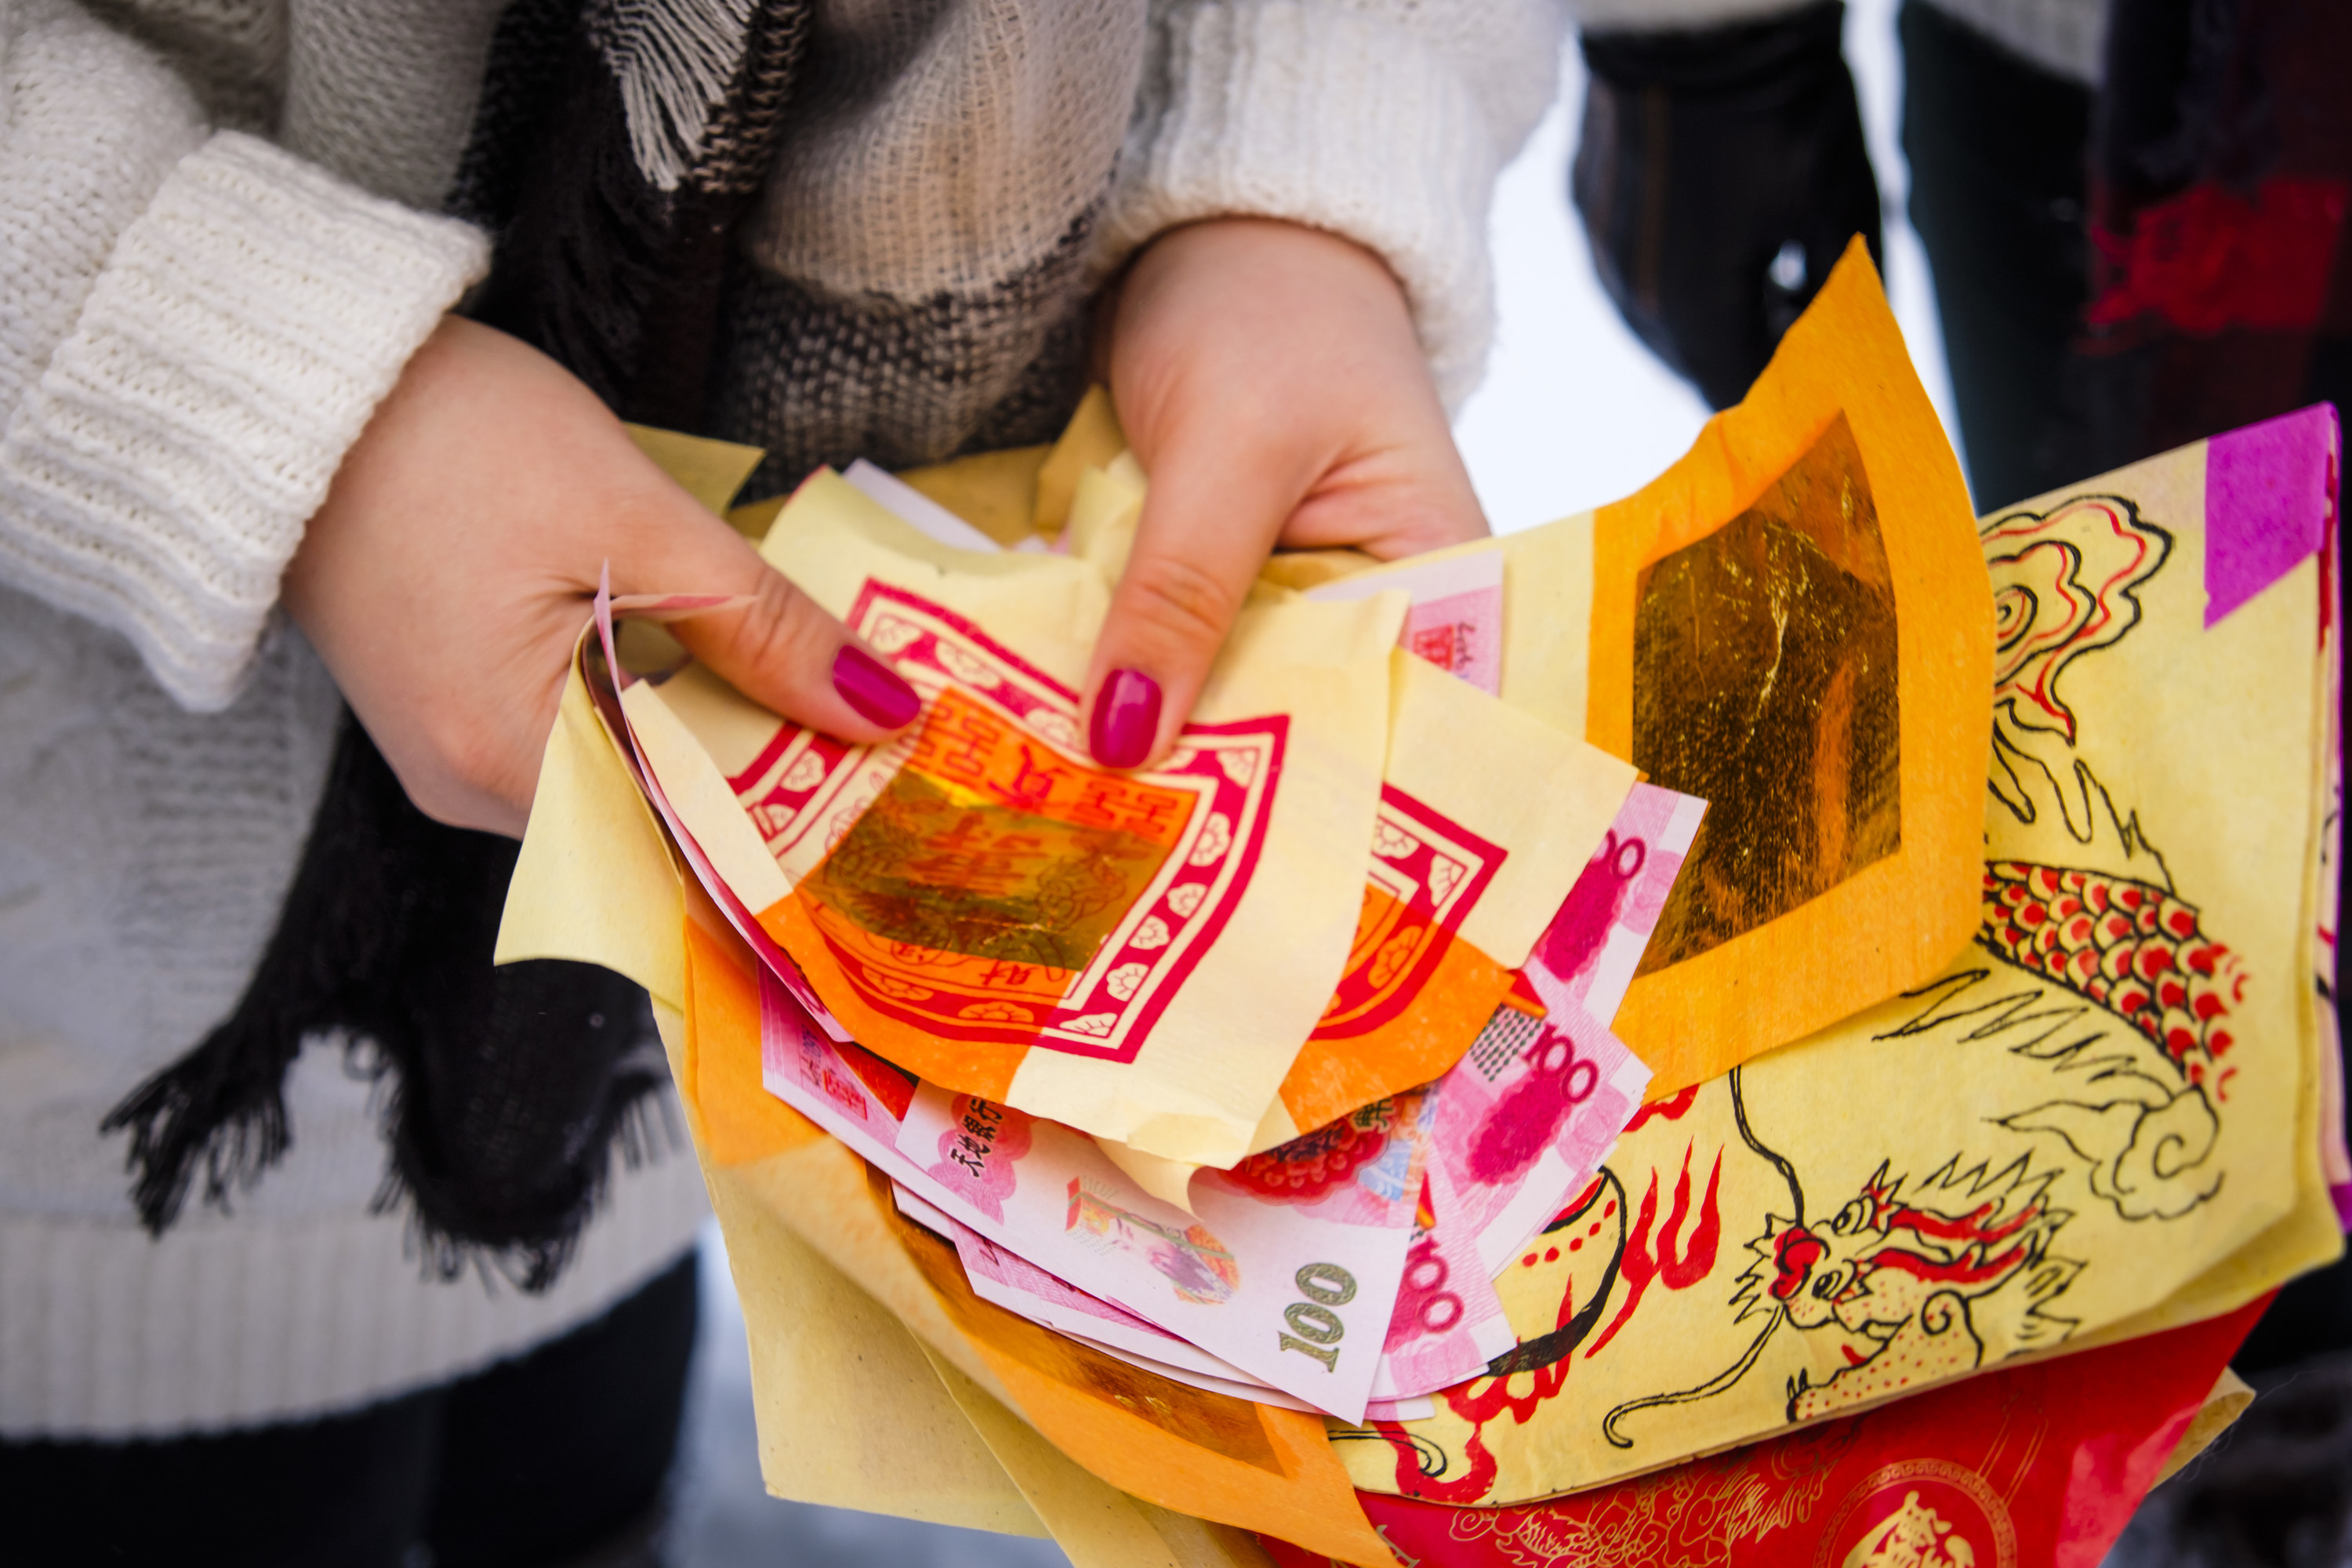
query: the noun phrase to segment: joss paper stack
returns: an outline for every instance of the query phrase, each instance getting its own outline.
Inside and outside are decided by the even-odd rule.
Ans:
[[[1352,872],[1337,956],[1281,1068],[1192,1123],[1076,1093],[1052,1103],[1090,1130],[1100,1163],[1060,1186],[1054,1225],[1143,1268],[1076,1289],[1086,1260],[1029,1231],[981,1232],[1011,1142],[1087,1156],[1072,1121],[1008,1107],[1034,1051],[959,1090],[924,1080],[987,1066],[944,1050],[910,1075],[821,964],[793,962],[853,898],[822,899],[824,858],[870,819],[862,806],[759,904],[758,861],[704,825],[779,801],[738,787],[778,730],[745,757],[687,674],[623,690],[589,644],[549,754],[501,955],[590,957],[652,989],[745,1301],[769,1483],[784,1495],[1056,1536],[1077,1562],[1263,1562],[1261,1546],[1366,1563],[1435,1541],[1597,1540],[1708,1487],[1731,1499],[1764,1473],[1813,1475],[1775,1521],[1717,1510],[1715,1541],[1890,1539],[1965,1516],[1971,1540],[2120,1513],[2195,1430],[2234,1334],[2183,1342],[2173,1380],[2034,1441],[2137,1457],[2100,1476],[2105,1511],[2025,1494],[1999,1416],[1854,1426],[1849,1415],[2001,1363],[2105,1342],[2128,1359],[2330,1256],[2315,970],[2323,796],[2333,788],[2332,636],[2315,551],[2333,527],[2208,529],[2214,497],[2278,467],[2194,449],[1976,526],[1864,260],[1843,266],[1755,392],[1655,486],[1619,506],[1483,547],[1384,568],[1337,555],[1276,560],[1260,607],[1331,617],[1290,646],[1325,668],[1386,664],[1388,721]],[[1645,771],[1536,889],[1524,948],[1443,919],[1426,819],[1428,742],[1398,748],[1408,689],[1457,711],[1475,680],[1552,738],[1580,737]],[[826,502],[793,557],[772,505],[737,518],[844,610],[874,582],[993,630],[1031,552],[943,551],[897,519],[922,510],[877,478],[824,481],[792,503]],[[1137,493],[1097,406],[1057,449],[908,478],[1003,543],[1055,533],[1107,581]],[[1267,1190],[1329,1173],[1324,1206],[1382,1205],[1394,1282],[1279,1270],[1263,1343],[1212,1372],[1199,1337],[1106,1299],[1139,1284],[1213,1317],[1255,1280],[1214,1192],[1295,1237],[1315,1217]],[[1394,1396],[1326,1424],[1264,1373],[1349,1356],[1370,1328]],[[2247,777],[2217,787],[2179,760],[2216,681],[2264,691],[2229,731]],[[1524,842],[1444,801],[1453,849]],[[646,743],[667,837],[630,773],[632,733]],[[1691,1456],[1760,1439],[1751,1468],[1703,1470]],[[2158,803],[2210,846],[2150,845]],[[1893,1498],[1879,1455],[1941,1479]],[[1588,1093],[1606,1062],[1628,1092],[1607,1109]],[[1568,1116],[1500,1119],[1549,1089]],[[1086,584],[1064,596],[1083,652]],[[1346,1316],[1378,1297],[1389,1331]],[[1536,1127],[1532,1151],[1480,1131]],[[1014,473],[1026,505],[985,500]]]
[[[1433,1088],[1502,1008],[1558,1036],[1549,1056],[1577,1091],[1538,1115],[1486,1104],[1489,1140],[1510,1142],[1512,1214],[1476,1209],[1458,1252],[1515,1246],[1583,1180],[1637,1102],[1643,1075],[1580,998],[1540,998],[1534,952],[1627,800],[1633,770],[1397,647],[1405,593],[1315,599],[1277,593],[1248,609],[1174,755],[1146,771],[1110,773],[1076,753],[1073,691],[1141,497],[1115,464],[1077,484],[1067,554],[992,556],[938,545],[867,491],[923,517],[877,476],[815,476],[766,524],[764,551],[890,658],[927,700],[923,719],[892,745],[849,749],[765,713],[695,667],[619,681],[610,628],[583,669],[701,884],[757,960],[765,1083],[895,1178],[904,1208],[950,1237],[990,1299],[1199,1387],[1252,1392],[1348,1418],[1456,1380],[1505,1342],[1491,1292],[1473,1322],[1452,1297],[1402,1361],[1384,1352],[1402,1284],[1445,1270],[1432,1152],[1440,1131],[1482,1108]]]

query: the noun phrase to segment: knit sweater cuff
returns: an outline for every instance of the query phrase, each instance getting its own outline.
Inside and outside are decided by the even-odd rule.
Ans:
[[[1485,240],[1495,177],[1525,127],[1498,128],[1464,73],[1441,52],[1421,47],[1393,21],[1292,4],[1203,5],[1169,17],[1164,83],[1147,90],[1107,213],[1098,265],[1113,268],[1158,234],[1188,222],[1234,215],[1284,218],[1341,235],[1382,256],[1403,286],[1441,395],[1451,408],[1475,384],[1493,333],[1493,288]]]
[[[0,536],[0,578],[122,632],[134,643],[161,686],[190,710],[219,710],[236,696],[278,593],[278,581],[343,457],[417,346],[487,264],[487,242],[474,228],[373,198],[260,140],[222,132],[180,162],[119,240],[76,322],[0,443],[0,506],[16,516]]]

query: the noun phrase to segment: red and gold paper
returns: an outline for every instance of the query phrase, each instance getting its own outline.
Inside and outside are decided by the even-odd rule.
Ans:
[[[967,555],[914,539],[851,488],[821,475],[776,519],[765,549],[895,666],[928,703],[917,725],[887,746],[850,748],[753,707],[697,667],[623,694],[638,742],[701,849],[852,1037],[931,1082],[1013,1104],[1164,1160],[1220,1165],[1436,1074],[1467,1048],[1632,784],[1630,767],[1392,649],[1397,597],[1326,605],[1283,595],[1247,606],[1174,752],[1146,771],[1112,773],[1083,754],[1076,689],[1109,593],[1101,563],[1122,553],[1135,494],[1093,474],[1072,520],[1087,542],[1074,557]],[[1305,1042],[1321,1033],[1295,1093],[1282,1089]]]
[[[1958,464],[1912,368],[1865,252],[1852,247],[1742,404],[1712,418],[1687,455],[1640,493],[1591,513],[1506,539],[1504,698],[1633,762],[1651,782],[1708,800],[1710,808],[1614,1028],[1653,1069],[1652,1096],[1668,1095],[1926,982],[1951,960],[1973,927],[1994,631],[1983,563]]]
[[[1169,1158],[1223,1164],[1240,1159],[1343,968],[1381,784],[1397,604],[1249,605],[1172,755],[1148,770],[1114,773],[1084,755],[1076,689],[1109,589],[1093,561],[1052,555],[969,556],[930,546],[836,478],[816,476],[777,518],[764,549],[894,665],[927,702],[919,722],[886,746],[848,748],[753,706],[696,667],[623,694],[633,729],[681,817],[733,894],[793,957],[839,1024],[867,1047],[945,1088],[983,1095]]]

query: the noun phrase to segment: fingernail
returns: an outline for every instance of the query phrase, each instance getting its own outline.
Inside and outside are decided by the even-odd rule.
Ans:
[[[1097,761],[1112,768],[1131,768],[1142,763],[1148,755],[1159,726],[1162,700],[1161,688],[1151,678],[1133,669],[1120,668],[1109,674],[1097,698],[1090,726],[1090,747]]]
[[[912,721],[920,711],[920,699],[912,687],[877,658],[853,644],[844,644],[838,651],[832,668],[832,680],[838,693],[860,716],[883,728],[896,730]]]

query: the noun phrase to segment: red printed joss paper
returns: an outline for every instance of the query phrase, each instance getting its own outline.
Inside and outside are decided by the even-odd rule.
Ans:
[[[1072,531],[1095,542],[1073,554],[977,554],[937,546],[837,478],[820,474],[774,520],[764,552],[891,662],[927,703],[919,721],[887,745],[847,748],[748,703],[697,666],[622,695],[637,742],[700,851],[851,1037],[940,1088],[1000,1101],[1166,1160],[1222,1167],[1300,1131],[1294,1099],[1312,1125],[1437,1075],[1468,1047],[1561,902],[1633,782],[1630,767],[1395,649],[1404,595],[1328,605],[1282,595],[1246,606],[1173,753],[1142,771],[1105,771],[1084,753],[1077,691],[1113,581],[1104,563],[1140,498],[1097,474],[1082,482]],[[1374,1071],[1313,1074],[1297,1095],[1284,1082],[1318,1025],[1357,1034],[1351,1055]]]
[[[2007,1369],[1859,1415],[1550,1502],[1508,1508],[1462,1508],[1364,1493],[1366,1514],[1403,1568],[2095,1568],[2199,1417],[2264,1299],[2225,1317],[2137,1341]],[[1279,1568],[1326,1568],[1335,1561],[1270,1538],[1264,1542]],[[2237,1392],[2217,1415],[2232,1417],[2247,1395]]]

